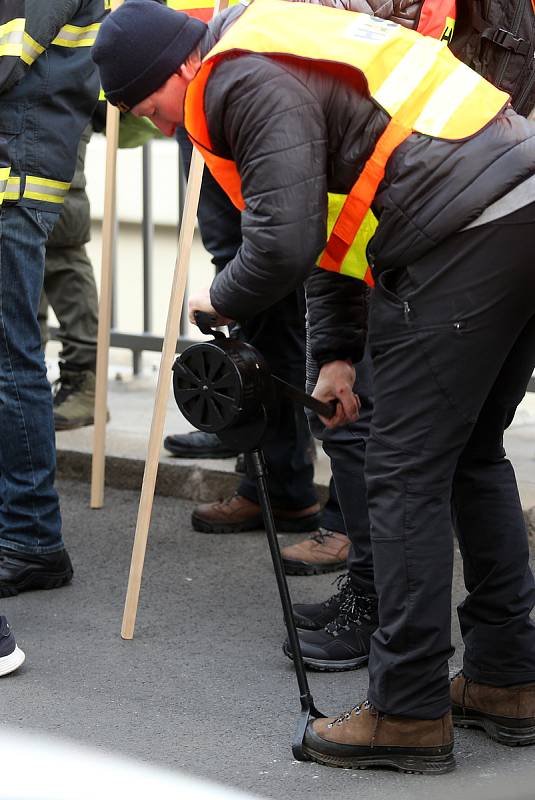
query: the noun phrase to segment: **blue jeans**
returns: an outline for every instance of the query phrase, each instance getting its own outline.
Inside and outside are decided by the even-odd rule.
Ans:
[[[0,547],[27,553],[49,553],[63,549],[58,495],[54,487],[55,467],[55,440],[51,391],[47,380],[37,315],[43,281],[46,240],[59,214],[18,206],[4,205],[0,210],[0,517]]]

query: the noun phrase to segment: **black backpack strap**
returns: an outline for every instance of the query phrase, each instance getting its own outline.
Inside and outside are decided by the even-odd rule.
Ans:
[[[528,56],[530,52],[530,42],[520,37],[516,36],[511,32],[502,27],[492,26],[479,12],[480,3],[471,3],[471,21],[473,26],[479,33],[481,38],[485,39],[499,47],[519,55]]]

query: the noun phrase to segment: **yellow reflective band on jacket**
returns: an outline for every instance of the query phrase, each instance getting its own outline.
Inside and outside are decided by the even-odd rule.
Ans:
[[[11,56],[20,57],[22,52],[22,46],[24,34],[25,18],[16,18],[0,25],[0,56]]]
[[[16,18],[0,26],[0,56],[12,56],[17,57],[30,66],[40,54],[44,51],[43,47],[24,31],[25,19],[21,18]]]
[[[28,34],[24,31],[24,37],[22,49],[21,58],[27,65],[32,65],[39,55],[44,52],[45,48],[41,45]]]
[[[100,27],[100,23],[96,23],[83,27],[67,24],[61,28],[56,38],[52,40],[51,44],[53,45],[72,48],[77,47],[90,47],[94,44]]]
[[[10,171],[10,167],[0,167],[0,205],[2,204],[7,187]]]
[[[49,179],[36,176],[27,175],[25,181],[25,186],[22,197],[47,203],[62,204],[70,187],[70,182],[66,182]],[[10,201],[15,202],[21,198],[21,178],[18,176],[9,176],[9,168],[1,168],[0,173],[1,177],[3,169],[7,169],[7,180],[2,199],[5,201]],[[2,180],[0,176],[0,186]]]

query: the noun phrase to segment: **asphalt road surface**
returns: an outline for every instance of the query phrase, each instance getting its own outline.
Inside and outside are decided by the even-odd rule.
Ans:
[[[268,798],[335,800],[349,798],[410,800],[414,798],[477,797],[523,798],[521,787],[535,759],[535,748],[507,748],[489,741],[483,733],[460,730],[456,734],[457,771],[444,776],[412,776],[390,771],[356,771],[335,769],[293,761],[290,744],[300,703],[293,668],[280,649],[285,632],[265,534],[206,535],[192,532],[189,522],[192,503],[156,497],[134,640],[122,641],[120,630],[139,497],[138,493],[108,489],[104,510],[89,510],[89,487],[83,483],[60,483],[65,538],[76,571],[72,586],[48,592],[34,592],[3,600],[0,607],[10,620],[28,659],[20,671],[0,680],[1,713],[4,726],[34,730],[206,778]],[[326,713],[342,712],[366,696],[367,670],[336,674],[310,673],[311,688],[318,708]],[[294,600],[313,601],[327,598],[333,591],[330,575],[289,579]],[[463,596],[460,562],[456,558],[455,601]],[[453,623],[457,649],[451,664],[452,672],[461,665],[458,627]]]

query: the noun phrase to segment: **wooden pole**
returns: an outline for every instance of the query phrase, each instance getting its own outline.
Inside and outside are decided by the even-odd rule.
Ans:
[[[198,151],[194,150],[191,163],[179,240],[177,257],[171,293],[151,426],[133,549],[121,634],[124,639],[132,639],[134,631],[143,568],[151,516],[160,450],[164,427],[172,364],[174,359],[179,330],[193,237],[203,171],[203,160]]]
[[[168,394],[170,385],[171,372],[180,326],[180,321],[183,304],[204,166],[204,162],[199,152],[194,148],[191,162],[178,245],[178,250],[172,286],[152,419],[135,534],[121,633],[123,639],[133,639],[146,548],[151,517]],[[213,16],[228,5],[228,0],[216,0]]]
[[[100,286],[95,399],[91,489],[90,508],[102,508],[104,501],[105,451],[105,440],[107,416],[107,394],[110,332],[111,322],[114,239],[116,228],[116,169],[119,123],[119,110],[108,102],[106,124],[106,160],[104,210],[102,232],[101,280]],[[112,12],[122,4],[123,0],[112,0],[111,6]]]

